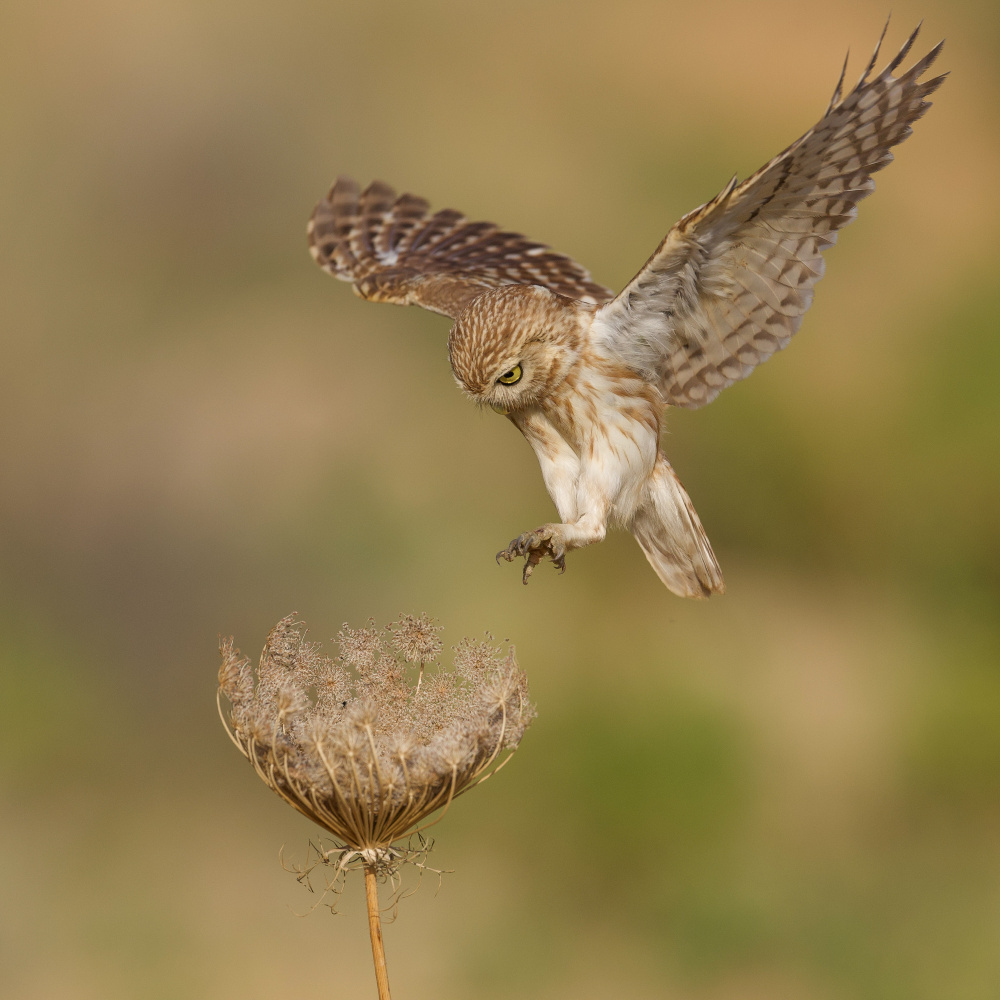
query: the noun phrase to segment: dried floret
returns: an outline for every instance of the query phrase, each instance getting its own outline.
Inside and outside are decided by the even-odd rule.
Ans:
[[[442,650],[442,642],[438,635],[441,630],[430,617],[423,615],[419,617],[404,615],[388,626],[392,634],[394,647],[408,663],[429,663],[437,660]]]
[[[337,639],[341,648],[341,660],[360,674],[364,674],[375,664],[382,652],[382,635],[371,620],[367,629],[352,629],[345,623],[338,634]],[[280,622],[278,628],[282,628]]]

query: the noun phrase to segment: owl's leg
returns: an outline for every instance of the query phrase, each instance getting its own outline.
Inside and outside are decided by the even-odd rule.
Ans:
[[[531,409],[512,414],[510,418],[525,436],[538,458],[546,488],[556,506],[560,518],[568,522],[577,520],[577,492],[580,473],[580,461],[578,456],[547,417],[539,410]],[[565,572],[565,552],[574,545],[568,543],[563,530],[571,526],[564,524],[546,524],[532,531],[525,532],[513,540],[508,547],[497,554],[498,564],[501,558],[509,562],[524,556],[525,562],[522,580],[526,584],[534,569],[545,558],[551,559],[560,572]]]
[[[565,553],[604,540],[612,490],[598,475],[587,475],[577,455],[553,428],[539,418],[521,428],[535,449],[541,466],[546,486],[564,523],[549,523],[519,536],[497,555],[498,561],[502,558],[510,562],[523,555],[525,561],[522,579],[526,585],[536,565],[548,557],[562,573],[565,569]],[[600,448],[593,448],[597,461],[591,463],[594,469],[601,469]]]

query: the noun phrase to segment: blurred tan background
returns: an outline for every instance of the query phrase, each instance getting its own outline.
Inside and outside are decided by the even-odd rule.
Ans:
[[[850,45],[856,79],[887,11],[863,2],[367,3],[241,0],[45,0],[0,11],[0,818],[0,995],[13,1000],[374,996],[360,883],[349,885],[341,916],[296,917],[312,900],[277,864],[278,847],[300,857],[312,830],[260,784],[224,736],[213,705],[219,632],[253,652],[276,619],[296,609],[322,640],[344,623],[426,610],[445,621],[447,642],[488,629],[515,640],[540,712],[515,762],[440,823],[434,861],[457,872],[406,901],[386,936],[390,975],[399,998],[677,998],[681,1000],[983,1000],[1000,996],[1000,462],[1000,296],[997,283],[998,6],[894,0],[888,50],[926,16],[919,52],[947,36],[941,67],[953,75],[828,259],[813,307],[792,347],[704,411],[671,414],[665,447],[698,506],[728,579],[727,596],[688,604],[666,593],[626,534],[572,556],[563,578],[543,565],[528,588],[492,554],[552,511],[533,454],[507,422],[471,408],[451,382],[442,317],[361,302],[314,266],[305,249],[304,222],[336,172],[385,181],[549,242],[621,288],[675,219],[762,163],[819,118]]]

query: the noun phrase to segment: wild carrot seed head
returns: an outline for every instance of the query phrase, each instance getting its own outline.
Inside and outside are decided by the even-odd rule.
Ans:
[[[516,747],[534,714],[525,679],[511,648],[504,656],[493,643],[464,640],[455,650],[455,669],[430,672],[417,690],[414,663],[424,664],[440,655],[439,629],[430,618],[403,616],[386,629],[343,627],[338,636],[342,653],[336,662],[322,655],[317,645],[306,641],[303,625],[290,615],[270,632],[255,672],[230,639],[223,642],[218,692],[231,704],[227,722],[233,740],[265,783],[295,808],[335,836],[351,851],[388,857],[390,844],[414,832],[423,820],[487,776]]]

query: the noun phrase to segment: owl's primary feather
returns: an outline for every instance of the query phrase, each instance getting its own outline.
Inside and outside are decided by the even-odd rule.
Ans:
[[[454,318],[448,349],[455,377],[470,396],[506,415],[528,439],[541,465],[545,484],[563,521],[522,534],[499,556],[525,556],[524,581],[544,556],[562,568],[566,551],[601,540],[611,519],[630,528],[664,585],[684,597],[723,592],[722,575],[693,505],[657,445],[663,406],[701,407],[787,344],[799,326],[825,267],[821,254],[855,216],[857,203],[874,189],[872,175],[892,160],[891,148],[906,138],[945,76],[921,79],[941,51],[941,42],[899,76],[894,76],[917,38],[919,26],[884,70],[872,77],[882,40],[857,85],[842,97],[843,71],[828,109],[816,126],[741,184],[734,178],[714,199],[679,220],[629,285],[617,295],[595,283],[581,265],[537,242],[447,209],[430,215],[427,201],[375,182],[362,192],[352,179],[340,177],[309,222],[310,249],[318,263],[367,299],[421,306]]]
[[[741,184],[731,181],[716,198],[685,216],[673,227],[644,267],[616,298],[598,312],[596,323],[610,350],[658,384],[667,403],[695,409],[712,401],[722,389],[744,378],[791,339],[812,301],[814,285],[825,272],[821,251],[835,243],[840,229],[856,217],[857,203],[875,189],[871,175],[892,161],[891,148],[911,135],[911,124],[930,107],[926,99],[946,78],[919,79],[941,51],[941,42],[900,77],[892,76],[917,38],[918,28],[882,72],[870,80],[882,39],[856,87],[840,101],[843,72],[827,112],[816,126]]]

